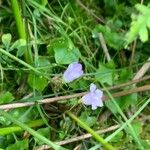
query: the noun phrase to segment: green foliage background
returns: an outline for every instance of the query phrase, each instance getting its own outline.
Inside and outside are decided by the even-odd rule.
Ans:
[[[150,4],[148,0],[141,2],[137,0],[132,1],[128,0],[124,1],[120,0],[109,0],[95,1],[89,0],[85,1],[73,0],[54,0],[50,1],[44,0],[34,0],[18,1],[21,16],[23,19],[22,25],[16,26],[17,20],[14,15],[15,11],[12,7],[12,1],[2,1],[0,3],[0,81],[0,104],[5,104],[17,102],[35,102],[40,99],[48,97],[73,94],[79,92],[88,91],[90,83],[95,83],[98,88],[113,86],[132,80],[139,68],[149,59],[150,53],[149,47],[150,43],[149,37],[150,27]],[[19,108],[8,111],[10,115],[26,125],[34,127],[38,134],[52,141],[58,141],[71,138],[75,135],[84,133],[85,131],[73,122],[70,117],[66,116],[64,112],[71,109],[83,122],[94,130],[108,127],[117,123],[122,124],[124,121],[119,111],[111,100],[105,101],[105,106],[94,111],[80,103],[78,99],[70,99],[72,100],[59,102],[55,104],[38,105],[24,108]],[[131,124],[133,130],[126,128],[118,133],[115,137],[110,140],[112,145],[121,149],[137,149],[141,148],[145,149],[149,149],[149,136],[147,133],[149,130],[147,120],[143,123],[140,119],[136,118]],[[45,143],[42,137],[39,139],[32,133],[28,134],[24,131],[15,132],[11,131],[9,134],[3,135],[0,134],[0,148],[8,150],[21,149],[19,150],[29,149],[33,149],[38,147]],[[142,93],[135,93],[115,99],[116,104],[121,109],[121,113],[127,115],[128,120],[133,114],[139,110],[149,96],[147,91]],[[63,83],[62,76],[68,65],[73,62],[80,62],[83,66],[84,76],[68,84]],[[75,144],[68,144],[63,147],[71,150],[81,143],[81,149],[94,149],[95,145],[99,147],[99,143],[92,139],[80,141]],[[109,62],[106,58],[99,40],[99,33],[102,33],[108,49],[111,59]],[[0,117],[0,129],[7,127],[13,127],[14,123],[6,117],[2,115]],[[104,112],[111,112],[111,117],[106,119],[105,121],[101,121],[100,119]],[[110,92],[112,94],[121,90],[124,91],[136,87],[132,85]],[[24,38],[18,34],[20,28],[25,31],[26,37]],[[149,107],[142,112],[140,117],[144,117],[148,115]],[[37,123],[33,126],[29,123],[40,118],[43,122]],[[101,135],[105,138],[111,136],[111,133]],[[139,84],[141,86],[148,83],[148,80]],[[136,49],[133,53],[133,47],[136,42]],[[134,137],[135,132],[138,138]],[[150,75],[148,70],[147,75]]]

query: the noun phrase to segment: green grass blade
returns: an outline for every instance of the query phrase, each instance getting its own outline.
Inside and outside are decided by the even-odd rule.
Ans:
[[[10,126],[8,127],[0,128],[0,135],[2,136],[16,132],[18,132],[24,130],[19,126]],[[27,126],[34,128],[32,127],[36,128],[34,127],[39,127],[43,125],[44,123],[45,122],[41,119],[37,119],[39,120],[30,121],[32,122],[27,123]]]
[[[128,121],[123,124],[122,125],[121,127],[114,132],[112,133],[114,134],[112,134],[105,139],[107,141],[109,141],[114,137],[127,126],[127,124],[132,122],[134,119],[135,118],[139,115],[144,108],[150,103],[150,97],[140,108]]]
[[[37,132],[23,123],[19,121],[10,115],[6,112],[2,110],[0,110],[0,114],[5,117],[9,120],[13,122],[15,124],[19,126],[23,129],[27,131],[35,137],[46,144],[51,147],[55,150],[67,150],[67,149],[55,144],[55,143],[52,142],[43,136],[41,135]]]
[[[21,39],[25,39],[26,41],[26,31],[25,26],[23,22],[23,20],[20,9],[19,8],[19,4],[17,0],[11,0],[12,9],[14,14],[15,19],[17,28],[18,30],[19,36]],[[27,48],[24,54],[26,62],[31,64],[32,60],[31,61],[30,52],[29,54],[28,50]]]
[[[42,76],[42,73],[32,66],[18,58],[6,51],[0,48],[0,53],[1,53],[16,61],[29,69],[38,74],[41,74]],[[50,79],[46,76],[43,77],[47,77],[45,78]]]
[[[120,114],[127,124],[130,130],[134,140],[136,141],[140,148],[140,149],[144,149],[139,139],[139,138],[135,132],[132,126],[126,117],[117,103],[111,94],[104,85],[103,83],[102,85],[104,88],[106,92],[112,101],[117,110]]]

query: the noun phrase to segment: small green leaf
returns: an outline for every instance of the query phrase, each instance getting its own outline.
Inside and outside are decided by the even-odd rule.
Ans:
[[[9,46],[11,41],[12,37],[10,33],[6,34],[3,34],[2,38],[2,42],[5,46],[7,50]]]
[[[150,17],[149,17],[146,22],[147,27],[150,29]]]
[[[36,67],[40,67],[41,68],[40,71],[46,73],[51,73],[52,72],[52,68],[51,70],[52,66],[48,58],[43,56],[40,56],[38,59],[37,64],[36,62]]]
[[[138,136],[142,133],[142,126],[141,122],[137,120],[137,121],[132,124],[132,126],[135,132]]]
[[[25,140],[19,141],[18,141],[14,144],[11,145],[6,148],[6,150],[24,150],[28,149],[28,141],[26,138]]]
[[[110,68],[109,68],[105,65],[100,64],[99,67],[99,68],[96,72],[95,79],[96,77],[96,80],[102,83],[107,83],[108,85],[112,85],[113,83],[113,78],[114,70]]]
[[[69,48],[62,45],[54,48],[55,54],[55,59],[58,64],[69,64],[73,62],[77,62],[78,61],[81,54],[80,53],[78,49],[77,48],[69,49]]]
[[[137,95],[138,94],[134,93],[133,94],[125,96],[123,96],[119,98],[117,98],[115,99],[117,103],[122,110],[125,110],[129,108],[129,105],[130,107],[133,103],[135,105],[137,101]],[[110,100],[109,100],[105,102],[105,105],[112,111],[110,112],[117,113],[116,107],[112,101]]]
[[[142,42],[146,42],[148,39],[148,29],[146,28],[150,28],[150,10],[149,6],[145,6],[140,4],[136,4],[138,5],[135,5],[136,9],[139,11],[139,15],[132,14],[133,17],[132,18],[131,26],[129,31],[127,32],[126,37],[126,46],[130,43],[135,39],[136,39],[139,34],[140,39]]]
[[[49,138],[50,133],[50,129],[48,127],[46,128],[41,128],[37,130],[38,133],[43,136],[47,138]],[[34,136],[35,141],[40,145],[44,144],[44,142],[39,140],[35,137]]]
[[[28,80],[28,84],[34,89],[35,89],[39,91],[43,91],[45,87],[46,87],[48,83],[47,79],[42,76],[40,76],[36,75],[32,73],[30,74],[29,75]]]
[[[86,91],[89,86],[90,82],[86,82],[88,81],[81,79],[83,80],[77,79],[79,80],[76,80],[68,85],[70,87],[72,87],[70,88],[77,90],[75,89],[82,90],[84,91],[85,89]]]
[[[9,51],[11,51],[15,49],[19,50],[17,52],[17,56],[22,56],[25,51],[26,47],[26,40],[22,39],[18,39],[20,40],[15,41],[13,45],[10,47]]]
[[[18,49],[17,52],[16,56],[19,57],[23,56],[24,52],[25,54],[26,46],[21,46],[23,47],[16,48]]]
[[[82,112],[80,117],[78,118],[80,119],[87,125],[90,127],[91,127],[96,124],[97,119],[95,118],[97,117],[91,116],[90,115],[88,112]]]
[[[121,83],[129,81],[133,76],[133,71],[130,69],[121,69],[121,70],[118,74],[118,79],[120,79],[116,81],[116,84],[121,84]]]
[[[52,40],[48,46],[47,45],[48,53],[51,56],[53,56],[54,54],[55,60],[58,64],[69,64],[73,62],[77,62],[79,59],[79,58],[81,55],[80,51],[76,48],[75,48],[73,44],[70,40],[62,38],[59,38]]]
[[[125,110],[129,108],[129,106],[133,105],[131,104],[135,105],[137,101],[137,93],[134,93],[126,96],[124,96],[117,98],[116,97],[117,103],[123,111],[124,110]]]
[[[120,131],[117,135],[110,140],[112,142],[118,143],[118,142],[122,140],[124,133],[123,131]]]
[[[0,104],[8,103],[14,100],[14,96],[12,94],[12,92],[11,94],[8,90],[7,92],[0,93]]]
[[[48,1],[49,0],[41,0],[42,5],[45,6],[47,5]]]
[[[99,38],[98,35],[100,32],[103,33],[104,38],[106,42],[107,45],[108,43],[108,45],[116,50],[119,50],[124,47],[124,41],[125,43],[124,36],[122,33],[115,32],[111,30],[108,26],[97,25],[93,31],[92,34],[93,34],[93,38],[98,39],[99,42]]]
[[[143,28],[142,26],[139,32],[140,39],[142,42],[146,42],[148,39],[148,32],[146,26],[147,25],[143,25]]]

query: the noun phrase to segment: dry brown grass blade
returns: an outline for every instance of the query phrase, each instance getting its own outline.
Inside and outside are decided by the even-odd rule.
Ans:
[[[0,105],[0,109],[12,109],[16,108],[23,107],[31,106],[37,104],[42,104],[55,102],[59,101],[64,100],[75,98],[81,97],[88,92],[81,92],[83,93],[72,94],[74,95],[61,96],[49,98],[44,99],[36,101],[37,102],[30,102],[14,103],[10,104]],[[137,93],[138,92],[150,90],[150,85],[146,85],[132,89],[124,91],[124,90],[120,92],[117,92],[111,95],[114,97],[118,97],[131,94],[133,93]],[[103,100],[107,100],[110,98],[106,96],[105,97],[104,95]]]
[[[75,138],[67,139],[62,141],[56,142],[56,144],[61,145],[63,145],[71,143],[82,140],[86,139],[91,137],[91,134],[87,133],[88,134],[82,134],[84,135],[73,137]],[[111,126],[107,128],[96,131],[98,134],[106,133],[117,129],[121,126],[119,125],[114,125],[112,126]],[[37,148],[36,150],[44,150],[50,148],[46,145],[42,145],[42,146]]]

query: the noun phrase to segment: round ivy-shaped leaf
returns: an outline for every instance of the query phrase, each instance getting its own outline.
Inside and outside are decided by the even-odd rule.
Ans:
[[[55,53],[55,59],[58,64],[69,64],[73,62],[77,62],[79,59],[80,55],[81,55],[79,50],[76,48],[71,49],[64,47],[59,47],[54,49]]]
[[[42,76],[40,76],[33,74],[29,74],[28,81],[28,83],[32,88],[37,90],[38,91],[43,91],[45,87],[46,87],[48,83],[47,79]]]
[[[6,48],[8,48],[10,44],[12,37],[10,33],[6,34],[3,34],[2,38],[2,42]]]
[[[54,48],[53,46],[54,52],[56,54],[54,54],[56,62],[59,64],[69,64],[73,62],[77,62],[79,59],[79,58],[81,55],[80,51],[76,48],[72,46],[69,46],[69,42],[66,40],[62,40],[60,41],[56,44],[55,42]]]

